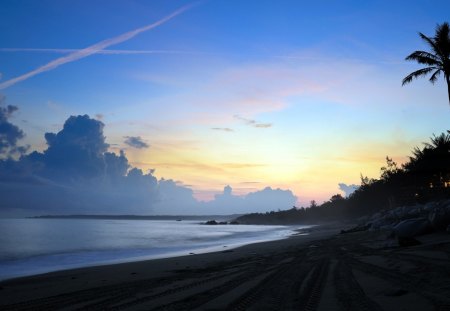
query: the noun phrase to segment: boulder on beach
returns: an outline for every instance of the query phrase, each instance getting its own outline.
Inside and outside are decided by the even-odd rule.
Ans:
[[[381,229],[387,227],[391,225],[391,220],[387,218],[381,217],[378,219],[372,220],[374,221],[370,223],[370,229],[372,230],[376,230]]]
[[[388,218],[393,221],[405,220],[406,219],[415,218],[426,217],[426,213],[424,216],[424,210],[423,206],[419,205],[415,205],[413,206],[404,206],[398,207],[390,211],[386,214],[385,218]]]
[[[340,231],[340,234],[352,233],[356,232],[365,231],[370,227],[370,224],[366,224],[368,225],[358,225],[354,227],[347,230],[344,230],[344,229]]]
[[[208,225],[226,225],[229,224],[225,221],[222,221],[218,222],[215,220],[210,220],[206,222],[203,224]]]
[[[450,225],[450,205],[448,204],[443,204],[441,205],[434,207],[436,208],[431,209],[428,215],[428,219],[430,223],[434,230],[440,231],[441,230],[445,230],[448,225]]]
[[[408,219],[404,220],[399,223],[394,227],[394,231],[397,237],[402,238],[411,238],[427,233],[430,229],[430,222],[425,218],[414,218],[412,219]]]

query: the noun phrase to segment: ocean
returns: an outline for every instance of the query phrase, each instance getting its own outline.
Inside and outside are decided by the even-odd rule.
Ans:
[[[132,220],[110,219],[42,219],[0,219],[0,280],[61,270],[98,265],[186,255],[193,253],[201,253],[222,250],[252,243],[286,238],[296,230],[306,226],[272,226],[250,225],[203,225],[204,220],[185,220],[181,221],[169,220]]]

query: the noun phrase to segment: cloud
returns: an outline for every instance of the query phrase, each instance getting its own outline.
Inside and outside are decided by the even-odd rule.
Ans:
[[[224,127],[214,127],[210,129],[213,129],[211,130],[221,131],[230,132],[234,132],[234,130],[230,128]]]
[[[297,199],[290,190],[274,189],[267,187],[261,190],[254,191],[242,196],[234,195],[232,187],[228,185],[224,187],[223,192],[215,195],[213,200],[208,202],[199,202],[193,197],[193,193],[191,189],[176,183],[172,180],[166,180],[162,179],[159,183],[159,193],[161,200],[155,203],[153,207],[155,214],[190,215],[223,215],[238,214],[256,212],[266,212],[281,209],[289,209],[294,205]]]
[[[184,6],[161,19],[151,24],[145,26],[125,33],[116,37],[104,40],[88,47],[71,53],[69,55],[58,58],[38,68],[20,76],[6,81],[0,84],[0,89],[5,89],[17,83],[28,79],[43,72],[55,69],[60,66],[86,57],[97,53],[107,48],[107,47],[121,43],[131,39],[141,33],[148,31],[165,23],[193,7],[196,3]]]
[[[227,214],[253,212],[264,212],[273,210],[290,208],[297,200],[290,190],[273,189],[269,187],[241,196],[234,195],[231,186],[225,186],[223,193],[216,195],[213,201],[202,202],[195,199],[192,189],[180,182],[169,179],[157,179],[154,175],[154,170],[150,170],[146,173],[130,164],[123,150],[118,154],[108,151],[110,146],[106,141],[103,131],[105,126],[101,121],[91,118],[87,115],[70,116],[65,122],[61,130],[55,133],[49,132],[44,135],[48,147],[42,152],[34,151],[17,159],[9,157],[0,160],[0,216],[11,215],[74,214],[175,214],[182,215]],[[6,120],[18,108],[11,106],[1,109],[1,118]],[[18,133],[21,138],[24,134],[16,126]]]
[[[214,200],[206,203],[205,204],[210,212],[214,213],[216,211],[222,213],[225,211],[229,214],[272,211],[280,209],[289,209],[296,203],[297,198],[290,190],[274,189],[267,187],[261,190],[249,193],[243,196],[237,196],[233,194],[233,189],[229,185],[224,188],[223,193],[216,195]]]
[[[67,119],[61,131],[57,133],[45,133],[45,138],[48,148],[44,151],[43,158],[46,168],[56,174],[62,172],[66,175],[69,171],[70,176],[87,177],[102,175],[105,169],[104,155],[107,151],[109,146],[105,141],[103,134],[104,123],[92,119],[87,115],[81,116],[72,116]]]
[[[140,136],[124,136],[125,140],[124,143],[134,148],[140,149],[144,149],[149,148],[149,146],[145,141],[144,142]]]
[[[206,214],[209,213],[201,208],[201,203],[194,198],[192,189],[182,185],[173,180],[161,179],[158,184],[158,191],[159,199],[153,206],[153,213],[161,215],[185,215],[187,214],[194,215]]]
[[[9,121],[13,113],[19,109],[15,106],[9,105],[5,107],[1,106],[4,102],[4,98],[0,97],[0,159],[3,158],[8,158],[21,155],[25,153],[28,148],[27,146],[18,146],[17,144],[20,139],[24,138],[25,135],[21,129]]]
[[[355,191],[359,188],[359,186],[354,184],[348,185],[344,183],[339,183],[338,185],[340,190],[344,192],[346,198],[347,197],[348,197]]]
[[[270,123],[256,123],[254,126],[254,127],[259,128],[267,128],[272,127],[272,124]]]
[[[238,120],[243,121],[246,125],[251,126],[257,128],[268,128],[272,127],[272,123],[260,123],[255,120],[242,117],[238,115],[234,115],[234,118]]]
[[[92,119],[87,115],[69,117],[60,131],[56,133],[46,133],[45,138],[48,148],[41,153],[35,151],[15,161],[11,159],[0,160],[0,196],[2,200],[0,207],[2,211],[11,207],[28,211],[34,214],[49,213],[65,214],[72,213],[105,213],[109,214],[122,213],[137,213],[146,214],[150,213],[152,204],[158,200],[158,182],[151,171],[144,173],[140,169],[131,167],[124,152],[120,151],[119,155],[108,151],[108,145],[103,134],[104,124],[98,120]]]

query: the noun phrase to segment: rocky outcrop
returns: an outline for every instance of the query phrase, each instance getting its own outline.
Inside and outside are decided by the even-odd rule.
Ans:
[[[370,225],[369,230],[386,229],[390,229],[394,230],[397,225],[407,220],[411,220],[410,222],[406,222],[401,226],[424,226],[425,220],[427,220],[430,227],[435,231],[440,231],[445,229],[450,223],[450,200],[444,200],[446,201],[432,202],[423,205],[407,206],[398,207],[394,209],[377,213],[371,216],[366,223]]]
[[[411,219],[404,220],[394,226],[394,231],[397,237],[402,238],[412,238],[421,235],[430,231],[430,223],[427,218],[413,218]]]
[[[429,232],[444,231],[449,232],[450,222],[450,200],[443,200],[445,201],[431,202],[422,205],[408,206],[403,206],[377,213],[365,218],[360,219],[360,225],[348,230],[342,230],[341,233],[348,233],[367,230],[387,230],[392,231],[399,240],[406,242],[400,244],[415,244],[411,242],[415,237]]]
[[[225,221],[216,222],[218,221],[215,220],[210,220],[206,222],[203,224],[208,225],[226,225],[229,223]],[[240,224],[236,221],[233,221],[228,224]]]
[[[428,219],[430,222],[434,230],[445,230],[448,225],[450,225],[450,202],[445,202],[441,204],[436,204],[435,208],[430,209],[430,211],[428,215]]]

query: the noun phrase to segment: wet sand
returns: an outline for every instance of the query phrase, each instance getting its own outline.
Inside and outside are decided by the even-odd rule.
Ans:
[[[395,240],[388,238],[387,232],[360,232],[338,235],[343,225],[315,227],[308,236],[300,235],[283,240],[259,243],[219,252],[87,268],[63,271],[5,281],[0,283],[0,309],[5,310],[189,310],[397,310],[450,310],[450,233],[427,235],[417,238],[422,244],[411,247],[399,247]]]

